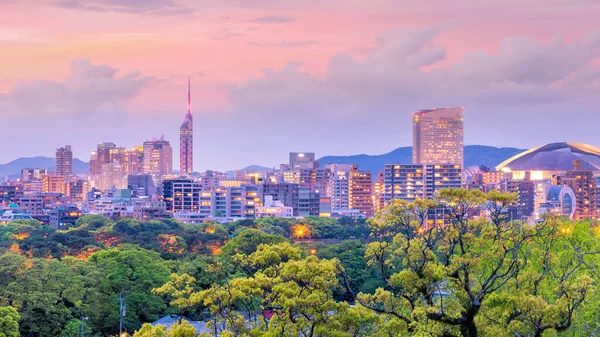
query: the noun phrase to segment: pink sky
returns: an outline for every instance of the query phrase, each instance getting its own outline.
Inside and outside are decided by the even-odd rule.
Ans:
[[[285,160],[287,151],[300,150],[325,154],[380,153],[410,144],[410,112],[420,104],[438,106],[445,104],[458,105],[484,112],[505,111],[507,116],[519,115],[512,108],[492,106],[489,102],[490,91],[452,101],[442,94],[441,78],[470,78],[472,83],[481,77],[485,85],[520,102],[523,90],[532,90],[530,97],[556,96],[555,89],[567,97],[557,111],[539,101],[518,106],[520,111],[559,117],[563,107],[578,103],[592,116],[598,99],[581,91],[581,97],[568,92],[573,80],[579,89],[598,88],[599,29],[600,2],[592,0],[465,0],[461,1],[345,0],[229,0],[189,1],[163,0],[30,0],[12,2],[0,0],[0,115],[31,131],[40,138],[28,140],[20,150],[4,151],[0,163],[20,156],[49,155],[64,142],[73,143],[77,156],[85,159],[95,143],[111,140],[128,147],[163,133],[177,146],[177,128],[185,110],[185,76],[191,72],[193,79],[193,106],[198,134],[196,144],[200,148],[196,165],[202,169],[238,168],[250,164],[274,165]],[[253,124],[242,122],[250,118],[258,124],[287,129],[296,119],[291,114],[312,115],[310,111],[299,109],[296,100],[303,96],[326,111],[322,120],[300,125],[284,139],[278,139],[271,152],[248,150],[234,158],[222,155],[245,140],[240,136],[231,136],[228,141],[216,141],[224,133],[240,133],[232,127]],[[70,64],[74,60],[89,60],[90,66],[106,65],[119,71],[110,78],[119,78],[139,71],[139,82],[120,81],[123,93],[98,93],[97,82],[86,82],[88,72],[73,81],[78,86],[87,86],[89,100],[67,97],[51,87],[66,83],[71,75]],[[515,136],[505,140],[499,136],[511,131],[481,130],[487,121],[484,114],[467,122],[466,143],[530,147],[552,139]],[[387,101],[387,97],[365,95],[346,84],[364,80],[366,92],[375,88],[411,91],[394,77],[416,76],[415,82],[427,81],[417,103]],[[97,124],[98,136],[75,132],[70,141],[61,125],[75,125],[86,109],[111,112],[110,118],[127,118],[125,125]],[[341,140],[348,133],[378,130],[380,120],[398,107],[398,135],[367,135],[360,141]],[[547,53],[533,51],[542,48],[550,48],[549,70],[554,62],[571,65],[555,76],[530,72],[526,62],[537,62],[518,55],[538,57]],[[469,69],[469,59],[479,60],[482,53],[495,68],[515,69],[514,76],[488,73],[484,68]],[[440,47],[444,54],[431,62],[404,63],[416,55]],[[373,126],[366,129],[352,128],[351,118],[362,113],[368,115]],[[52,110],[52,114],[36,111],[22,97],[35,101],[38,94],[44,97],[42,109]],[[513,37],[527,37],[531,40],[512,40],[505,49],[508,60],[497,54],[504,40]],[[416,34],[412,41],[404,36],[438,25],[432,36]],[[349,94],[358,101],[341,106],[337,94]],[[341,117],[340,130],[331,134],[331,127],[320,126]],[[376,99],[386,103],[374,111],[365,110]],[[563,38],[565,47],[551,48],[558,36]],[[84,125],[96,125],[93,116],[78,122]],[[264,146],[272,137],[251,137]],[[288,62],[298,62],[302,65],[285,72]],[[340,53],[353,61],[339,66]],[[422,72],[440,74],[433,82]],[[591,136],[576,140],[600,143]],[[312,141],[300,141],[309,132],[313,134]],[[278,93],[265,92],[272,84]],[[47,122],[36,124],[36,115]],[[510,84],[521,86],[516,95],[514,89]],[[28,86],[39,79],[47,82]],[[387,36],[386,43],[381,43],[380,36]],[[97,106],[81,108],[88,102]],[[263,70],[272,68],[272,77]],[[561,49],[573,51],[565,56]],[[52,132],[47,129],[49,120],[52,124]]]

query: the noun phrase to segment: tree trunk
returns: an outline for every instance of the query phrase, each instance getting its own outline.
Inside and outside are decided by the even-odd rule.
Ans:
[[[468,320],[468,321],[461,325],[460,327],[461,335],[464,337],[477,337],[478,335],[478,331],[476,326],[474,320]]]

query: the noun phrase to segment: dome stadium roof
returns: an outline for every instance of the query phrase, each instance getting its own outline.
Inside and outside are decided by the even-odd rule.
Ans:
[[[582,162],[582,168],[585,170],[600,170],[600,148],[585,144],[569,142],[562,142],[543,145],[523,152],[507,160],[496,166],[496,170],[502,170],[509,169],[512,171],[561,171],[573,169],[573,161],[578,160]]]

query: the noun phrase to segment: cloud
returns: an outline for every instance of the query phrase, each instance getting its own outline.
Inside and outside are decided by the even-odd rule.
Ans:
[[[234,38],[243,36],[246,34],[242,33],[236,32],[229,29],[223,29],[215,33],[209,34],[208,37],[212,40],[222,40],[224,41],[234,39]]]
[[[44,80],[35,80],[28,82],[20,82],[14,85],[10,91],[3,95],[2,110],[10,114],[34,114],[82,116],[109,111],[119,111],[119,105],[126,102],[138,94],[140,90],[149,84],[154,78],[140,75],[139,71],[116,77],[118,69],[105,65],[92,65],[89,60],[73,60],[69,66],[71,75],[61,82]]]
[[[118,12],[156,15],[160,16],[165,15],[186,15],[193,12],[190,8],[178,5],[175,1],[171,0],[57,0],[54,4],[59,7],[74,9],[78,9],[101,12]]]
[[[319,44],[319,42],[314,40],[301,40],[299,41],[285,41],[269,43],[253,42],[248,42],[246,43],[250,46],[259,47],[277,47],[281,48],[294,47],[303,47],[315,45]]]
[[[265,16],[256,18],[250,21],[250,22],[259,23],[267,23],[271,24],[284,23],[295,22],[297,18],[289,16],[268,15],[270,16]]]
[[[312,135],[328,135],[335,127],[337,137],[346,130],[363,138],[365,142],[386,142],[393,138],[390,148],[410,140],[410,113],[420,108],[451,106],[465,106],[468,139],[501,139],[510,133],[512,142],[531,143],[532,128],[543,120],[553,120],[559,123],[544,123],[545,133],[536,142],[550,141],[567,128],[582,128],[573,117],[575,113],[582,118],[595,118],[595,123],[599,122],[596,116],[600,98],[600,31],[589,32],[574,41],[566,42],[558,37],[545,44],[530,37],[510,37],[503,40],[495,53],[476,51],[468,53],[459,61],[450,64],[446,63],[446,49],[435,42],[436,37],[450,29],[447,24],[422,27],[417,29],[395,28],[380,36],[377,48],[360,58],[347,53],[332,56],[325,77],[318,78],[302,70],[301,63],[292,62],[282,68],[263,71],[263,75],[230,89],[230,99],[235,115],[247,118],[247,122],[272,120],[272,129],[293,125],[296,130],[305,130]]]

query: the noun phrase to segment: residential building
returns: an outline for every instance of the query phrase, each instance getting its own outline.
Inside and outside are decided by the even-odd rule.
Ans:
[[[421,165],[419,164],[386,164],[384,172],[385,194],[385,203],[388,204],[394,199],[398,199],[410,201],[417,199],[432,199],[439,190],[446,188],[461,188],[461,166],[456,164]]]
[[[163,199],[166,204],[166,210],[170,212],[175,212],[186,211],[197,212],[199,208],[200,198],[200,194],[203,189],[201,184],[189,178],[176,178],[178,179],[163,180]]]
[[[56,174],[60,176],[69,176],[73,175],[73,155],[72,150],[70,145],[66,145],[56,150],[55,164],[56,168]]]
[[[374,211],[373,196],[373,187],[372,172],[359,171],[357,166],[352,168],[349,174],[348,189],[348,208],[359,210],[360,213],[368,217],[373,215]]]
[[[269,195],[265,197],[265,202],[263,206],[256,207],[256,218],[274,217],[291,218],[294,216],[294,211],[293,207],[286,206],[280,201],[273,200],[273,196]]]
[[[353,164],[331,164],[326,166],[331,169],[331,175],[328,182],[326,194],[331,200],[331,207],[332,211],[343,210],[349,209],[349,186],[350,172],[357,167]]]
[[[42,191],[44,193],[54,193],[67,194],[68,185],[68,181],[66,176],[62,176],[54,174],[50,174],[45,176],[43,180],[43,184]]]
[[[300,186],[298,190],[298,200],[295,207],[291,207],[293,211],[293,215],[296,216],[306,217],[309,216],[319,216],[321,212],[321,201],[320,194],[311,190],[309,186]],[[265,204],[268,202],[265,196]]]
[[[133,175],[131,174],[127,176],[127,189],[131,190],[134,196],[153,196],[156,192],[156,187],[153,180],[152,176],[148,174],[137,174]]]
[[[21,170],[21,182],[43,180],[44,176],[48,175],[48,171],[47,169],[37,168],[25,168]]]
[[[463,108],[441,108],[421,110],[413,114],[413,164],[453,164],[463,166],[464,158]]]

